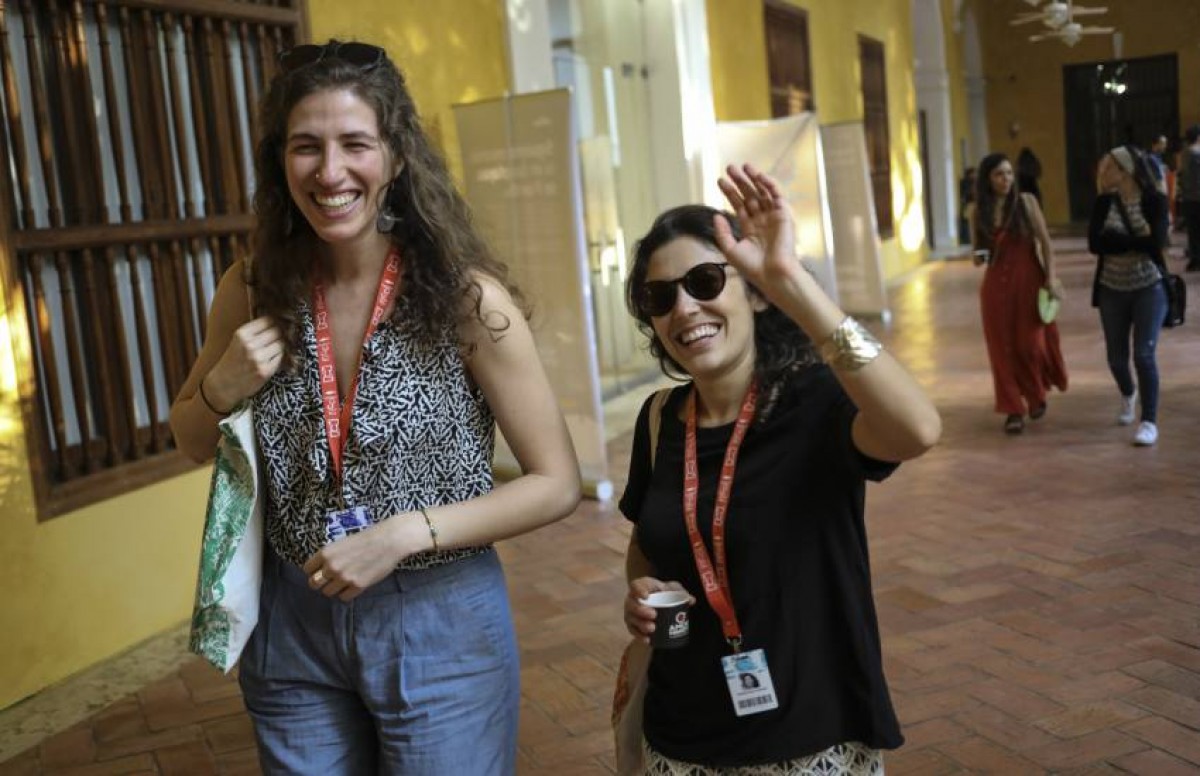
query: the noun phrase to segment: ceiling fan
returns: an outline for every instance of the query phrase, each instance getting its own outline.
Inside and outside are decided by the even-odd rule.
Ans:
[[[1075,6],[1068,0],[1052,0],[1039,10],[1020,14],[1009,23],[1015,26],[1040,21],[1050,28],[1058,29],[1073,21],[1073,16],[1093,15],[1106,13],[1108,9],[1104,7],[1089,7]],[[1038,0],[1033,0],[1030,5],[1036,5]]]
[[[1030,36],[1029,41],[1034,42],[1051,39],[1060,39],[1069,46],[1074,46],[1086,35],[1108,35],[1114,33],[1116,28],[1106,27],[1085,27],[1076,22],[1071,21],[1066,23],[1057,29],[1048,31],[1044,33]]]

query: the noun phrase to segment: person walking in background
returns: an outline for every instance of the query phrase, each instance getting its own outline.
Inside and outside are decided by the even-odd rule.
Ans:
[[[656,455],[651,464],[649,400],[644,404],[635,427],[629,477],[619,508],[634,525],[627,556],[626,628],[643,640],[653,631],[655,611],[640,602],[653,591],[684,588],[700,602],[692,608],[688,645],[667,651],[653,650],[644,705],[644,774],[712,775],[737,773],[786,774],[883,774],[881,751],[903,743],[882,669],[878,626],[872,597],[864,518],[865,482],[885,479],[901,461],[918,457],[937,442],[941,431],[940,416],[919,385],[867,330],[838,308],[796,256],[792,214],[774,179],[748,166],[731,168],[719,184],[737,217],[698,204],[679,207],[660,215],[638,245],[626,288],[626,302],[667,374],[689,382],[673,390],[662,406]]]
[[[1020,190],[1007,156],[997,153],[985,157],[979,165],[976,217],[973,232],[977,263],[987,264],[980,292],[982,322],[994,386],[996,412],[1005,415],[1004,430],[1012,435],[1023,432],[1025,415],[1036,421],[1047,412],[1047,395],[1051,386],[1065,392],[1069,381],[1062,355],[1057,323],[1044,323],[1038,315],[1038,289],[1045,287],[1053,297],[1062,299],[1062,287],[1056,273],[1056,261],[1042,212],[1035,197]]]
[[[959,182],[959,244],[971,244],[971,224],[974,220],[976,184],[976,169],[968,166]]]
[[[220,419],[243,402],[252,402],[258,448],[264,460],[266,558],[258,623],[240,662],[239,683],[255,729],[262,769],[269,774],[472,774],[515,774],[519,683],[518,659],[504,576],[492,543],[566,516],[578,502],[581,484],[571,440],[539,360],[516,290],[475,229],[447,169],[424,131],[402,75],[383,49],[363,43],[332,41],[285,50],[261,104],[252,260],[229,268],[215,293],[204,345],[171,410],[171,425],[181,450],[198,461],[214,456]],[[516,455],[524,474],[493,489],[492,455],[497,424]]]
[[[1041,162],[1029,147],[1023,147],[1018,154],[1016,162],[1016,178],[1018,189],[1022,192],[1032,195],[1036,200],[1040,209],[1043,202],[1039,181],[1043,171]]]
[[[1098,192],[1088,229],[1088,249],[1099,257],[1093,281],[1093,306],[1098,306],[1105,339],[1108,364],[1121,395],[1117,421],[1124,426],[1133,423],[1140,395],[1141,419],[1132,441],[1137,446],[1153,446],[1158,440],[1157,415],[1159,380],[1155,354],[1157,342],[1167,308],[1167,296],[1163,282],[1166,272],[1162,255],[1161,214],[1166,206],[1165,196],[1157,190],[1148,163],[1134,146],[1122,146],[1113,149],[1099,161],[1097,180]],[[1129,362],[1131,334],[1137,385],[1132,378]]]
[[[1160,134],[1154,138],[1146,155],[1146,159],[1150,165],[1156,187],[1165,196],[1169,196],[1168,189],[1168,175],[1169,167],[1165,156],[1168,144],[1166,136]]]
[[[1200,125],[1193,125],[1187,129],[1185,136],[1186,145],[1181,151],[1177,176],[1180,195],[1180,208],[1187,236],[1187,271],[1200,271]]]
[[[1156,189],[1169,201],[1170,184],[1169,179],[1169,168],[1165,161],[1164,156],[1167,146],[1167,139],[1165,135],[1157,135],[1152,143],[1149,150],[1144,156],[1153,179]],[[1170,215],[1169,208],[1164,208],[1160,217],[1162,219],[1161,230],[1155,232],[1161,235],[1163,249],[1165,253],[1170,244]]]

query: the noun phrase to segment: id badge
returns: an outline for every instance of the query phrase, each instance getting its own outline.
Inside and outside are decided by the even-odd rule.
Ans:
[[[363,506],[358,506],[347,509],[327,512],[325,523],[325,537],[328,544],[363,530],[371,525],[369,508]]]
[[[778,702],[763,650],[755,649],[750,651],[723,657],[721,661],[736,715],[740,717],[763,712],[778,708]]]

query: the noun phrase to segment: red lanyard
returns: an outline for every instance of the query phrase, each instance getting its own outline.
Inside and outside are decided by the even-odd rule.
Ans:
[[[723,459],[721,475],[716,495],[712,525],[713,549],[716,561],[715,569],[699,530],[697,519],[697,497],[699,484],[696,445],[696,423],[695,388],[688,397],[685,409],[686,415],[683,510],[689,538],[697,567],[707,599],[721,621],[724,636],[736,653],[741,649],[741,632],[733,606],[727,570],[725,546],[725,526],[737,459],[741,445],[754,414],[757,397],[757,387],[752,383],[744,399]]]
[[[314,323],[322,403],[326,434],[330,449],[336,482],[340,483],[342,472],[342,455],[345,439],[349,430],[359,377],[362,349],[360,347],[353,380],[344,403],[340,403],[333,352],[333,343],[324,285],[319,282],[314,285],[313,296],[315,319]],[[400,277],[400,253],[393,247],[386,260],[380,279],[372,315],[364,335],[363,346],[369,341],[396,294]]]

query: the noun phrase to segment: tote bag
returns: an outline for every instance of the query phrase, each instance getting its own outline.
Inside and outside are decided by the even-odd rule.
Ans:
[[[648,679],[648,670],[653,652],[651,647],[635,637],[625,648],[618,672],[614,693],[611,720],[615,738],[617,776],[635,776],[643,772],[643,708]],[[649,410],[649,434],[650,468],[653,470],[662,410],[671,389],[666,387],[657,392],[651,399]]]
[[[247,401],[243,406],[219,423],[220,438],[217,449],[207,507],[189,642],[189,649],[207,660],[223,672],[228,672],[237,662],[257,623],[263,566],[263,500],[252,411]]]

